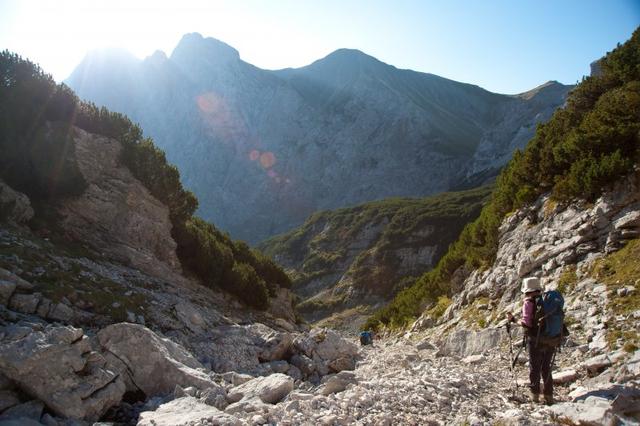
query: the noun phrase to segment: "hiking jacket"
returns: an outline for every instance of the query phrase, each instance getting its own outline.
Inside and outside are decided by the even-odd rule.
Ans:
[[[536,337],[538,334],[538,318],[536,318],[537,308],[537,296],[535,297],[531,297],[525,298],[523,305],[522,312],[522,318],[520,324],[527,329],[528,335],[531,337]]]

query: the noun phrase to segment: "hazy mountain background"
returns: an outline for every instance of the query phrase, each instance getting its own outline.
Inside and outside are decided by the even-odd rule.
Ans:
[[[495,94],[473,85],[460,83],[430,74],[398,69],[357,50],[341,49],[303,68],[266,71],[241,60],[238,51],[220,41],[197,34],[185,35],[169,58],[160,51],[141,61],[121,50],[96,51],[88,55],[65,82],[82,98],[126,114],[139,123],[180,169],[185,186],[195,192],[200,200],[199,214],[237,238],[254,243],[302,224],[311,213],[389,197],[429,195],[455,188],[472,187],[487,181],[533,136],[536,124],[547,120],[556,108],[563,104],[570,87],[552,81],[520,95]]]

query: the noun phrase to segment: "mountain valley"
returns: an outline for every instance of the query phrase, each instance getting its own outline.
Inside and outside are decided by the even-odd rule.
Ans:
[[[170,57],[159,52],[141,62],[121,50],[90,55],[68,80],[78,95],[30,61],[6,50],[0,57],[0,425],[53,426],[333,425],[638,425],[640,417],[640,29],[600,59],[590,76],[573,88],[551,82],[522,95],[497,95],[474,86],[386,65],[359,51],[342,49],[304,68],[266,72],[241,60],[237,51],[224,43],[195,34],[186,35]],[[552,401],[536,402],[530,394],[525,329],[505,319],[523,307],[521,285],[528,276],[563,295],[562,322],[567,331],[551,358]],[[358,344],[360,329],[374,333],[372,344]]]

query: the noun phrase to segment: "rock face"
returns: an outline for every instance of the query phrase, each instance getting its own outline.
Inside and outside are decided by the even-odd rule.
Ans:
[[[4,220],[10,222],[17,224],[22,224],[28,222],[33,217],[34,212],[29,199],[25,194],[15,191],[1,180],[0,181],[0,222]]]
[[[592,206],[572,204],[559,207],[543,196],[531,207],[520,210],[504,220],[500,228],[499,246],[494,265],[485,271],[475,271],[456,289],[459,293],[441,319],[441,323],[458,317],[466,310],[479,312],[476,306],[484,300],[493,301],[481,317],[490,318],[492,311],[503,309],[514,310],[522,278],[526,276],[539,276],[546,288],[556,288],[561,275],[570,267],[581,274],[583,264],[586,271],[592,261],[606,253],[612,252],[622,247],[625,242],[640,235],[640,195],[637,178],[632,176],[617,185],[615,189],[605,194]],[[575,284],[581,291],[576,294],[576,300],[569,300],[565,307],[575,319],[588,321],[590,328],[597,325],[580,303],[593,295],[599,305],[606,305],[606,287],[592,279],[586,279]],[[596,336],[592,346],[599,344],[600,340]],[[605,330],[601,330],[601,338]]]
[[[79,328],[68,327],[19,324],[3,327],[0,333],[4,336],[0,342],[0,368],[3,374],[12,380],[25,392],[38,398],[57,414],[62,416],[76,419],[97,420],[112,406],[119,403],[125,391],[125,385],[118,373],[108,369],[104,358],[99,354],[92,351],[88,339]]]
[[[150,396],[172,392],[177,384],[183,387],[193,386],[201,390],[218,387],[204,372],[200,371],[203,367],[193,356],[171,340],[161,338],[142,325],[122,323],[109,326],[101,330],[98,334],[98,339],[107,359],[126,377],[130,390],[139,390]]]
[[[176,242],[172,239],[168,208],[154,198],[144,186],[132,176],[131,172],[121,164],[119,159],[121,144],[114,140],[88,133],[78,128],[74,128],[75,151],[79,169],[88,184],[87,188],[83,194],[63,201],[58,210],[63,217],[60,224],[68,235],[108,254],[118,260],[129,264],[150,274],[163,277],[172,272],[179,272],[180,265],[175,252]]]
[[[355,332],[366,316],[367,309],[391,298],[402,285],[403,280],[408,283],[433,267],[449,246],[458,236],[465,224],[476,218],[490,192],[489,186],[472,190],[441,194],[423,199],[397,199],[378,201],[343,209],[318,213],[309,218],[302,227],[264,242],[260,247],[286,268],[295,279],[293,289],[302,300],[296,308],[309,323],[327,319],[329,326],[346,328]]]
[[[237,51],[220,41],[195,34],[185,35],[169,58],[162,53],[140,61],[121,52],[99,52],[85,59],[66,81],[80,97],[128,115],[146,130],[179,168],[187,186],[199,197],[202,215],[235,237],[255,243],[300,224],[313,212],[395,196],[423,196],[483,181],[507,161],[515,147],[522,148],[533,134],[536,124],[549,118],[552,112],[563,103],[569,88],[554,81],[525,94],[513,96],[494,94],[472,85],[459,83],[430,74],[399,70],[357,50],[341,49],[306,67],[276,71],[261,70],[241,60]]]

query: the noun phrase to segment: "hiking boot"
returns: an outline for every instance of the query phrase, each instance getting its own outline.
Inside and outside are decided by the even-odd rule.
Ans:
[[[544,397],[544,403],[547,405],[553,405],[554,403],[553,395],[549,395],[545,394]]]
[[[539,403],[540,399],[539,398],[539,394],[531,392],[530,394],[531,396],[531,401],[534,403]]]

